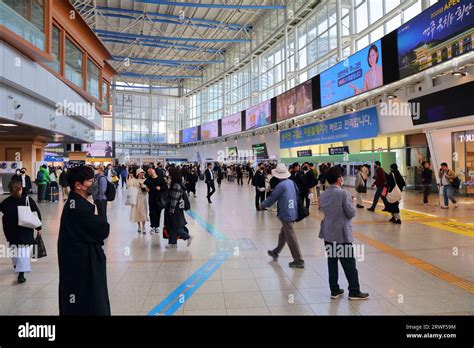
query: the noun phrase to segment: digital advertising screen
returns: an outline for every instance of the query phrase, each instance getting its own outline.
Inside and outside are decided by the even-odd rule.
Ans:
[[[216,120],[201,125],[201,140],[207,140],[218,137],[218,121]]]
[[[182,131],[182,142],[185,143],[194,142],[198,141],[199,137],[198,136],[198,127],[194,127],[190,128],[184,129]]]
[[[372,44],[325,71],[320,76],[321,106],[324,107],[374,89],[384,85],[383,74],[382,54],[381,39]]]
[[[268,100],[264,102],[254,106],[246,110],[245,115],[246,113],[246,130],[254,129],[271,124],[271,102],[272,101]]]
[[[260,144],[256,144],[252,145],[252,149],[255,157],[258,159],[267,159],[268,157],[266,143],[262,143]]]
[[[230,116],[222,118],[222,136],[237,133],[242,131],[242,117],[241,112],[240,112]]]
[[[44,156],[43,160],[46,162],[60,162],[64,161],[65,153],[64,144],[62,143],[47,143],[44,149]]]
[[[474,39],[474,0],[440,0],[432,6],[400,27],[397,31],[398,37],[398,54],[400,74],[400,79],[409,76],[468,52],[472,50],[472,42]]]
[[[277,109],[277,122],[301,115],[313,111],[312,81],[310,80],[304,83],[299,85],[280,95],[276,97]]]
[[[230,158],[238,157],[238,148],[236,147],[230,147],[228,148],[227,149],[227,157]]]
[[[86,157],[103,157],[110,158],[114,157],[114,146],[113,142],[105,141],[100,141],[96,142],[87,144],[83,144],[83,151],[86,152]]]

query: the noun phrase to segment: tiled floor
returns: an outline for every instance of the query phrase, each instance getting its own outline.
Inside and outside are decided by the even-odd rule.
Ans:
[[[400,226],[389,224],[387,215],[358,210],[353,229],[375,243],[368,244],[356,239],[356,243],[364,247],[358,266],[361,288],[371,294],[369,301],[349,302],[346,289],[345,297],[331,301],[327,281],[327,268],[322,241],[317,238],[322,215],[315,206],[311,206],[311,217],[296,225],[297,235],[306,264],[306,270],[289,269],[288,264],[291,259],[288,249],[284,249],[277,263],[267,257],[266,251],[275,246],[280,224],[274,212],[256,212],[254,206],[254,193],[251,187],[224,183],[213,198],[214,204],[208,205],[204,196],[205,185],[198,183],[198,198],[190,198],[193,211],[229,239],[219,241],[198,222],[188,216],[189,228],[195,238],[190,248],[182,241],[177,250],[165,250],[166,241],[159,236],[139,235],[134,224],[128,221],[129,207],[124,205],[124,191],[119,190],[116,200],[109,206],[110,235],[105,247],[108,260],[108,281],[112,312],[116,315],[146,315],[211,258],[227,249],[232,255],[187,299],[173,315],[337,315],[474,314],[474,289],[464,289],[423,270],[419,263],[411,263],[401,257],[389,255],[380,245],[387,246],[465,280],[471,285],[474,281],[474,234],[464,235],[422,224],[427,221],[447,221],[451,219],[470,224],[474,223],[474,200],[460,199],[473,205],[461,204],[458,209],[442,210],[437,205],[437,195],[432,196],[433,205],[423,207],[420,194],[404,193],[403,208],[411,210]],[[12,270],[10,259],[0,258],[0,315],[22,315],[26,314],[53,315],[58,314],[57,291],[58,283],[57,252],[56,247],[62,203],[40,204],[44,223],[43,235],[49,256],[34,263],[26,283],[19,285]],[[347,282],[340,268],[340,286],[347,289]],[[5,243],[4,235],[0,233],[0,243]],[[372,198],[369,192],[367,202]]]

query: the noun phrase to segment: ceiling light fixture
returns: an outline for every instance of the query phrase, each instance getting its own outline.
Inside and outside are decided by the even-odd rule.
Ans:
[[[17,127],[17,125],[15,124],[5,123],[1,123],[0,126],[7,127]]]

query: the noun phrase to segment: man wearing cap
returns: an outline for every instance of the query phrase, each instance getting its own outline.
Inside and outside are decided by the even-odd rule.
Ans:
[[[260,209],[267,208],[277,201],[277,215],[282,224],[277,247],[273,250],[269,250],[267,254],[275,260],[278,259],[279,254],[287,242],[294,261],[289,263],[290,268],[304,268],[304,261],[302,258],[300,248],[298,244],[294,228],[294,223],[298,217],[297,196],[295,184],[292,180],[287,180],[291,175],[290,173],[284,164],[278,164],[277,168],[272,170],[272,175],[280,180],[271,194],[260,206]]]

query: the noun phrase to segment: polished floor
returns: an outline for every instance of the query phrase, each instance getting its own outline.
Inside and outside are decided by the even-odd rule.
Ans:
[[[287,264],[291,259],[288,248],[284,249],[278,261],[272,261],[265,252],[276,245],[280,224],[274,211],[255,212],[253,187],[246,185],[242,187],[224,182],[213,197],[213,204],[209,205],[205,198],[205,186],[201,181],[198,185],[198,198],[191,197],[192,213],[187,217],[189,230],[195,237],[191,246],[187,247],[185,242],[179,240],[177,249],[165,249],[167,241],[158,236],[137,234],[136,224],[129,222],[130,208],[124,205],[125,190],[119,190],[117,198],[109,207],[110,235],[105,246],[111,307],[113,315],[404,315],[445,314],[474,315],[474,199],[461,199],[458,209],[440,210],[438,194],[432,194],[430,206],[421,205],[421,194],[404,193],[402,225],[395,225],[388,222],[389,217],[379,210],[375,213],[360,209],[354,221],[355,242],[360,252],[358,266],[361,290],[371,293],[368,301],[349,301],[347,297],[347,283],[340,266],[340,286],[346,290],[343,298],[331,301],[327,278],[327,266],[322,241],[317,237],[322,216],[315,205],[311,205],[311,216],[296,225],[297,235],[306,264],[306,269],[290,269]],[[56,248],[62,202],[40,204],[44,222],[43,235],[49,256],[34,263],[26,283],[17,285],[10,259],[0,258],[0,315],[58,315],[58,273]],[[373,192],[369,192],[366,198],[368,207]],[[5,244],[4,235],[0,232],[0,243]]]

